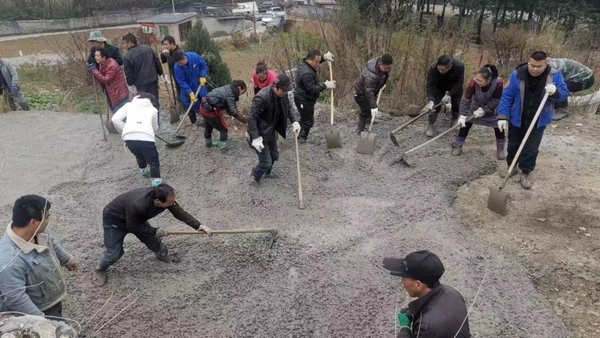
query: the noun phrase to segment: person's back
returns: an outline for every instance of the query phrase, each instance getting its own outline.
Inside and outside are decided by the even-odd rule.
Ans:
[[[125,56],[126,62],[128,61],[133,71],[134,81],[133,85],[137,87],[141,87],[158,81],[158,74],[156,70],[155,58],[154,53],[150,47],[146,45],[139,45],[130,49]]]
[[[140,97],[142,95],[138,95],[130,102],[124,105],[123,108],[116,112],[112,119],[113,123],[117,129],[122,131],[123,140],[144,140],[152,142],[155,142],[155,132],[158,128],[158,111],[153,106],[150,98]]]
[[[430,294],[412,303],[409,307],[413,312],[414,316],[413,325],[413,334],[420,331],[420,337],[453,338],[470,338],[470,332],[465,301],[458,291],[447,285],[441,284],[432,290]]]

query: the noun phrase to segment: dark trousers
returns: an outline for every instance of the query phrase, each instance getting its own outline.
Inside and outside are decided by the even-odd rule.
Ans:
[[[258,156],[259,162],[255,168],[253,169],[252,174],[257,181],[260,181],[263,175],[268,174],[271,172],[274,162],[278,160],[279,154],[277,144],[277,135],[275,135],[269,140],[265,140],[263,137],[263,145],[264,147],[260,153],[255,150]]]
[[[127,148],[135,155],[139,168],[143,169],[150,165],[151,178],[160,178],[160,167],[158,151],[154,142],[144,141],[131,141],[127,140],[129,141],[125,141]]]
[[[194,124],[197,122],[197,110],[196,112],[193,108],[189,113],[188,115],[191,123]]]
[[[462,97],[463,93],[461,90],[460,92],[455,94],[451,95],[451,101],[452,109],[451,113],[452,119],[458,119],[459,115],[459,109],[460,101]],[[437,90],[439,91],[434,92],[434,105],[439,104],[445,95],[445,91]],[[441,106],[435,109],[435,113],[430,114],[430,123],[433,124],[437,118],[437,113],[439,113]],[[431,123],[432,115],[435,114],[435,118]]]
[[[63,308],[62,306],[62,302],[59,302],[47,310],[41,311],[43,312],[45,316],[58,317],[63,317],[62,312]],[[58,318],[51,318],[51,320],[61,320]]]
[[[314,124],[314,110],[315,102],[306,101],[302,100],[299,100],[295,98],[294,101],[298,110],[300,114],[300,122],[299,122],[301,129],[299,136],[299,138],[306,140],[310,131]]]
[[[129,102],[129,98],[127,96],[126,98],[122,100],[113,107],[112,110],[113,114],[121,108],[127,103]]]
[[[355,102],[358,104],[360,111],[359,115],[365,119],[369,119],[371,116],[371,109],[369,100],[367,96],[360,95],[355,95]]]
[[[458,135],[458,137],[461,137],[466,138],[473,124],[472,122],[467,122],[465,123],[466,127],[460,128]],[[502,132],[496,127],[494,130],[496,139],[503,139],[506,137],[505,136],[504,132]]]
[[[539,148],[544,133],[545,127],[534,128],[527,141],[518,159],[517,158],[518,167],[524,174],[529,175],[535,168],[537,157],[539,152]],[[529,126],[524,126],[518,127],[509,122],[509,129],[508,140],[507,155],[506,159],[508,166],[510,166],[525,135]]]
[[[138,93],[143,92],[148,93],[154,96],[155,100],[154,99],[152,103],[155,108],[159,111],[160,111],[159,97],[159,87],[158,80],[150,84],[141,86],[136,86],[137,91]]]
[[[127,234],[132,233],[153,252],[159,254],[166,251],[166,246],[162,243],[160,239],[148,233],[142,232],[131,232],[124,230],[118,229],[113,226],[107,221],[103,221],[104,241],[105,251],[100,259],[99,264],[100,270],[105,271],[122,257],[124,253],[123,242]],[[142,225],[142,227],[150,228],[150,223],[146,222]]]
[[[205,126],[204,135],[205,139],[212,139],[212,133],[214,129],[218,130],[220,133],[220,141],[228,141],[228,126],[224,120],[224,116],[220,109],[215,109],[211,112],[206,111],[201,105],[200,112],[205,122]]]

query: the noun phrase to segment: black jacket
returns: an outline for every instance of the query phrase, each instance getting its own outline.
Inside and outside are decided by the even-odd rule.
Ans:
[[[105,46],[110,56],[110,58],[114,59],[119,65],[120,66],[122,66],[124,62],[120,52],[120,49],[116,46],[106,43]],[[95,58],[95,53],[97,49],[93,46],[90,50],[90,53],[88,57],[88,64],[94,64],[96,63]],[[99,69],[99,65],[97,65],[98,70]]]
[[[296,76],[296,87],[294,93],[294,99],[315,103],[318,99],[322,91],[326,89],[325,84],[320,82],[316,70],[306,62],[306,59],[305,59],[298,65]]]
[[[163,74],[163,69],[158,57],[152,49],[152,48],[146,45],[133,46],[125,55],[124,60],[124,70],[126,77],[126,81],[129,86],[135,85],[137,87],[151,84],[158,81],[158,76]]]
[[[453,58],[453,64],[451,69],[445,74],[441,74],[437,69],[437,61],[431,64],[428,72],[426,89],[427,95],[429,101],[435,101],[435,93],[450,91],[450,96],[462,96],[463,91],[465,67],[462,61],[457,58]]]
[[[134,233],[138,233],[155,235],[157,229],[150,226],[146,221],[158,215],[167,209],[172,213],[175,218],[185,223],[194,229],[198,229],[201,223],[196,219],[185,211],[176,203],[168,208],[162,208],[156,205],[154,201],[152,187],[134,189],[118,196],[106,206],[103,211],[103,221],[114,226],[118,229],[125,230]]]
[[[209,107],[204,106],[203,108],[210,112],[212,107],[220,109],[224,109],[228,111],[234,118],[238,118],[239,112],[237,109],[237,102],[239,99],[238,91],[232,84],[220,87],[213,90],[206,95],[206,100],[205,102],[209,104]]]
[[[177,51],[183,50],[177,45],[176,44],[176,48],[172,51],[169,51],[169,52],[168,56],[161,53],[160,56],[161,63],[167,63],[168,65],[169,70],[172,76],[173,76],[174,72],[173,71],[175,62],[173,60],[173,54]]]
[[[377,102],[376,98],[380,90],[386,83],[389,76],[389,73],[382,72],[379,68],[380,62],[380,58],[374,58],[369,60],[359,76],[355,85],[355,94],[358,96],[366,96],[369,100],[371,109],[377,108]]]
[[[465,301],[458,291],[449,286],[441,284],[435,288],[427,295],[412,302],[408,306],[413,315],[412,326],[412,331],[407,328],[400,329],[397,338],[436,338],[471,338]]]
[[[278,132],[282,137],[286,138],[287,122],[288,118],[291,123],[297,122],[298,119],[287,95],[281,98],[277,97],[274,92],[272,84],[260,90],[255,96],[251,105],[248,117],[248,133],[252,140],[262,136],[264,140],[272,140],[275,136],[275,132]],[[279,100],[281,109],[275,112],[275,100]],[[277,121],[280,124],[276,125]]]

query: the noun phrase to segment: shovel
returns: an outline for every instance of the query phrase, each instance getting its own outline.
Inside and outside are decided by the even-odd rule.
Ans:
[[[246,229],[224,230],[213,230],[203,225],[200,230],[194,231],[189,230],[187,231],[168,231],[167,234],[170,235],[206,235],[210,236],[214,235],[231,234],[259,233],[269,233],[271,236],[269,248],[272,248],[274,242],[278,234],[278,230],[274,228],[264,228]]]
[[[375,149],[375,140],[376,134],[371,132],[371,130],[375,117],[373,114],[372,116],[368,132],[361,132],[359,141],[357,145],[356,151],[361,154],[373,155]],[[377,106],[379,106],[379,101],[385,85],[379,90],[377,98]]]
[[[179,119],[177,112],[175,99],[174,92],[172,97],[169,89],[169,85],[165,83],[165,85],[167,92],[169,98],[172,98],[172,102],[170,102],[169,113],[170,118],[170,122],[171,124],[175,123],[180,120]],[[157,56],[159,59],[161,55],[158,48],[157,44],[154,45]],[[172,81],[174,80],[173,79],[172,74],[169,73],[171,80]],[[173,85],[171,81],[171,86],[174,86]]]
[[[178,138],[185,139],[187,138],[185,137],[187,136],[178,134],[178,132],[181,127],[183,123],[186,119],[185,118],[190,112],[195,103],[193,102],[191,102],[185,114],[182,116],[181,121],[178,126],[175,132],[174,136]],[[195,94],[196,98],[200,91],[202,87],[202,86],[203,85],[199,86]]]
[[[510,174],[513,170],[526,143],[533,129],[536,125],[539,117],[549,95],[546,93],[543,98],[539,107],[520,145],[503,181],[499,188],[489,188],[488,209],[503,216],[507,216],[507,207],[508,193],[503,190],[510,176]]]
[[[289,150],[292,147],[285,138],[284,138],[278,133],[276,133],[278,150],[283,151]]]
[[[297,175],[298,195],[299,201],[298,208],[302,210],[305,209],[304,202],[303,204],[302,184],[300,166],[299,150],[298,145],[298,141],[299,133],[295,133],[294,137],[295,141],[296,154],[297,170]]]
[[[92,76],[94,87],[95,97],[97,104],[98,114],[100,118],[103,133],[103,137],[105,142],[107,141],[106,132],[104,128],[104,124],[101,113],[100,112],[100,106],[98,93],[98,89],[97,89],[95,77]],[[8,104],[8,94],[4,93],[3,98],[4,96],[4,104]]]
[[[325,131],[325,136],[328,149],[339,148],[343,148],[340,133],[338,129],[333,129],[334,119],[334,101],[333,88],[331,91],[331,105],[330,109],[331,121],[332,130],[328,131]],[[330,73],[330,80],[333,81],[332,68],[331,61],[328,61]]]
[[[406,166],[410,166],[410,165],[406,159],[406,156],[411,153],[433,142],[447,134],[453,131],[455,131],[461,128],[461,126],[457,123],[454,127],[450,128],[437,136],[420,145],[409,150],[402,155],[400,159],[395,162],[395,163],[400,162],[406,165]],[[471,114],[464,122],[468,122],[472,120],[475,116]]]
[[[171,140],[169,141],[158,135],[155,135],[156,138],[164,142],[166,146],[167,147],[172,148],[177,147],[181,145],[185,142],[184,140],[180,139]]]
[[[389,135],[391,140],[394,145],[399,146],[399,144],[394,134],[423,117],[424,116],[430,113],[435,109],[443,104],[444,103],[440,102],[429,110],[427,110],[423,112],[419,115],[410,120],[404,124],[395,129],[391,131],[390,131]]]

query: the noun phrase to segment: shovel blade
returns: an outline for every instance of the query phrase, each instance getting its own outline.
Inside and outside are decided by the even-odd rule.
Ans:
[[[175,107],[171,107],[170,111],[169,112],[170,120],[170,124],[175,124],[173,123],[179,122],[180,118]]]
[[[395,136],[391,131],[389,135],[391,140],[394,145],[399,147],[399,144]]]
[[[280,151],[285,151],[290,149],[293,147],[287,142],[288,141],[278,134],[277,135],[277,145]]]
[[[343,147],[339,130],[335,129],[331,131],[325,131],[325,135],[327,146],[328,149],[341,148]]]
[[[361,132],[360,138],[356,149],[357,153],[369,155],[372,155],[375,151],[375,140],[376,134],[372,133],[365,132]]]
[[[490,193],[488,200],[488,209],[501,215],[502,216],[507,216],[507,207],[508,193],[498,188],[489,188]]]

